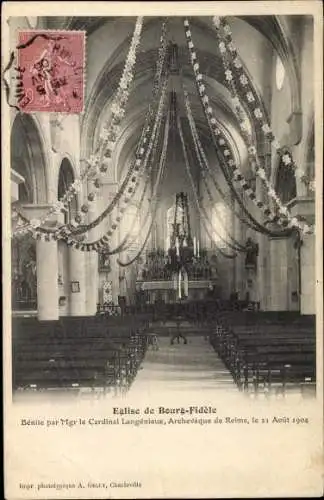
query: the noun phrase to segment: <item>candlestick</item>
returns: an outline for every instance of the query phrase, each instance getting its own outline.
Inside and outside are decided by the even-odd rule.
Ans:
[[[188,275],[186,271],[184,273],[184,296],[187,297],[188,297],[189,293],[188,292],[189,287],[188,284]]]
[[[181,270],[179,270],[179,276],[178,285],[179,299],[181,299]]]
[[[197,256],[199,259],[200,255],[199,251],[200,249],[199,240],[197,240]]]
[[[178,287],[177,280],[177,275],[175,272],[173,275],[173,286],[174,290],[177,290],[177,285]]]
[[[170,237],[168,236],[166,240],[165,251],[166,253],[170,247]]]
[[[194,250],[194,256],[196,256],[196,252],[197,248],[196,243],[196,238],[195,235],[193,240]]]

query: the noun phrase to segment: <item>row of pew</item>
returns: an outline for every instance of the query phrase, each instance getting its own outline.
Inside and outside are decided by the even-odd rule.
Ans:
[[[257,302],[238,301],[218,299],[212,298],[213,299],[195,300],[183,300],[179,302],[171,303],[166,303],[162,301],[158,301],[154,304],[130,305],[123,308],[122,314],[127,315],[143,315],[150,316],[152,321],[157,320],[166,321],[180,315],[191,321],[203,322],[207,318],[213,316],[215,310],[237,311],[248,310],[257,311],[259,307]],[[102,306],[98,304],[98,314],[104,314],[106,308],[110,312],[111,306]]]
[[[219,312],[214,320],[209,339],[213,347],[231,373],[233,378],[240,390],[257,392],[261,390],[268,393],[272,391],[286,393],[288,389],[299,389],[303,390],[306,386],[314,389],[316,381],[316,351],[315,318],[311,316],[298,316],[294,314],[281,313],[276,314]]]
[[[105,390],[125,391],[129,388],[145,355],[147,344],[146,330],[148,324],[141,318],[136,320],[132,318],[114,318],[109,321],[104,318],[79,318],[66,317],[56,321],[39,321],[34,318],[13,318],[12,329],[12,347],[13,389],[36,389],[34,390],[77,388],[101,388]]]

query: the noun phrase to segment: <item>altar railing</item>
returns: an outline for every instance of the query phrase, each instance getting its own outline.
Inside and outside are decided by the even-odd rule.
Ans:
[[[233,301],[220,299],[212,300],[207,300],[200,301],[184,301],[176,303],[172,303],[166,304],[162,302],[153,304],[134,304],[123,307],[105,304],[97,304],[97,314],[102,314],[106,316],[119,316],[144,314],[153,318],[158,316],[168,318],[180,314],[191,318],[200,317],[205,315],[216,314],[220,311],[249,311],[254,312],[259,311],[260,303],[249,301]]]

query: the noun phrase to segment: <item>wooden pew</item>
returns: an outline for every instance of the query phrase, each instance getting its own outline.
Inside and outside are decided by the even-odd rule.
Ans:
[[[57,322],[20,321],[20,324],[13,329],[13,388],[33,386],[46,388],[53,387],[66,387],[88,385],[92,387],[97,386],[114,386],[125,383],[129,385],[135,376],[139,365],[145,355],[146,343],[145,335],[140,335],[138,326],[143,324],[142,319],[135,323],[126,325],[119,321],[114,322],[113,328],[100,318],[81,318],[78,322],[77,318],[63,319]]]
[[[262,383],[270,389],[274,383],[285,388],[288,383],[294,384],[303,383],[306,379],[311,382],[315,382],[315,332],[311,325],[315,322],[311,320],[301,321],[297,317],[291,325],[285,321],[285,317],[276,318],[276,322],[258,320],[250,323],[239,324],[239,320],[245,317],[241,315],[235,317],[231,327],[218,323],[211,333],[210,338],[211,343],[232,374],[239,387],[248,391],[252,385],[256,391]]]

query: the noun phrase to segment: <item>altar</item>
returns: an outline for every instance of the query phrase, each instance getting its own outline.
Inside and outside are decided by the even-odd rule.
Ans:
[[[169,303],[175,303],[181,301],[201,301],[208,297],[217,295],[218,275],[216,258],[209,260],[206,249],[200,248],[199,239],[191,234],[191,230],[189,213],[188,196],[182,192],[176,194],[176,200],[169,227],[170,236],[167,240],[167,245],[165,249],[158,248],[148,251],[137,270],[136,291],[137,301],[142,304]]]
[[[142,303],[153,304],[157,302],[170,303],[174,303],[179,301],[179,292],[178,287],[175,288],[173,281],[136,281],[136,290],[138,298]],[[182,299],[189,301],[196,301],[203,300],[211,294],[217,292],[217,283],[209,280],[188,280],[188,295],[186,296],[182,295]]]

